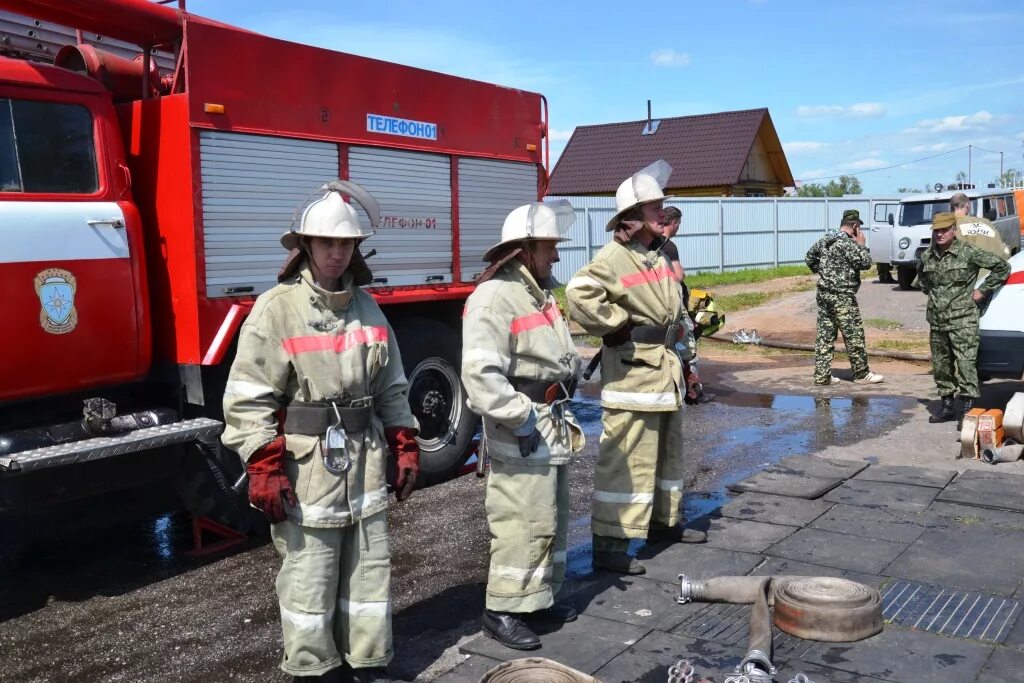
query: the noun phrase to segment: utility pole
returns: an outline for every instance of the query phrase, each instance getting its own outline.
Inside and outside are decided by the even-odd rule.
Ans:
[[[1003,152],[1000,152],[1000,187],[1005,186],[1003,179],[1004,170],[1003,163],[1004,157]]]
[[[968,185],[970,186],[972,183],[972,145],[969,145],[969,153],[968,176]]]

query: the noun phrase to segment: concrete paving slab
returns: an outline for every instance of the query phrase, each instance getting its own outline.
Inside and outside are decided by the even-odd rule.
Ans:
[[[766,471],[757,473],[739,482],[727,485],[728,490],[739,493],[752,492],[808,499],[815,499],[820,497],[843,482],[843,478],[838,477],[828,478],[813,477],[800,474],[792,474],[781,472]]]
[[[483,635],[462,645],[460,649],[463,653],[479,655],[503,661],[507,661],[526,656],[539,656],[549,658],[588,674],[592,674],[621,652],[638,641],[649,632],[649,628],[584,615],[580,615],[577,621],[562,625],[554,630],[536,630],[543,647],[528,654],[510,649]]]
[[[905,466],[881,465],[872,465],[854,476],[853,480],[862,480],[942,488],[948,484],[958,472],[956,470],[936,469]]]
[[[826,478],[837,478],[848,479],[865,469],[869,467],[869,463],[852,460],[802,456],[790,456],[770,466],[765,470],[788,474],[801,474],[807,476]]]
[[[851,480],[824,495],[826,501],[870,508],[911,512],[923,512],[937,495],[938,489],[927,487],[871,481]]]
[[[1024,514],[1011,511],[980,507],[959,503],[954,503],[935,500],[929,507],[928,512],[940,518],[950,520],[950,526],[963,525],[971,525],[994,526],[1006,529],[1024,531]]]
[[[744,648],[715,643],[710,641],[657,631],[654,631],[613,659],[593,675],[606,683],[630,682],[663,683],[667,680],[668,668],[683,658],[689,660],[695,669],[695,680],[708,680],[720,683],[729,675],[742,660],[746,653]]]
[[[645,578],[653,580],[668,582],[678,586],[678,574],[683,573],[692,578],[701,579],[727,575],[745,575],[763,560],[759,554],[739,552],[710,547],[705,544],[676,544],[668,547],[649,547],[642,549],[637,556],[643,563],[647,570]]]
[[[933,525],[928,522],[934,518],[926,513],[913,513],[866,508],[853,505],[837,504],[809,525],[814,528],[870,538],[890,540],[910,544]],[[842,489],[837,489],[834,494]]]
[[[797,674],[802,673],[815,683],[883,683],[883,679],[872,677],[831,668],[799,660],[791,660],[783,662],[775,662],[779,672],[775,677],[775,681],[787,681],[794,680]]]
[[[955,503],[961,503],[974,506],[1024,512],[1024,476],[1011,474],[998,470],[998,465],[991,471],[969,470],[961,474],[938,495],[937,500]]]
[[[735,497],[721,507],[716,514],[724,517],[800,527],[808,524],[819,517],[830,508],[832,504],[821,500],[813,500],[755,493],[744,493]]]
[[[687,618],[682,605],[677,604],[678,587],[669,583],[638,577],[625,576],[617,579],[606,578],[607,573],[586,581],[573,582],[567,599],[581,612],[590,616],[668,631]]]
[[[1014,649],[995,647],[975,683],[1019,683],[1024,675],[1024,654]]]
[[[1024,533],[975,526],[927,531],[885,569],[884,574],[910,580],[966,589],[1004,596],[1011,596],[1017,590],[1020,577],[1024,574]]]
[[[700,529],[707,533],[706,546],[744,552],[756,553],[762,551],[796,531],[796,527],[724,517],[703,517],[687,524],[688,527]]]
[[[909,546],[907,544],[881,539],[872,539],[822,530],[805,528],[798,531],[786,539],[768,549],[765,554],[772,556],[798,560],[843,569],[873,574],[878,574]]]
[[[887,680],[905,683],[945,683],[973,681],[988,659],[992,646],[913,630],[887,626],[881,634],[855,643],[817,643],[802,657],[804,661]]]
[[[891,579],[880,575],[858,572],[777,557],[770,557],[765,562],[750,573],[750,575],[763,576],[781,576],[786,575],[819,577],[819,576],[843,578],[858,582],[871,587],[878,588]]]
[[[485,674],[491,669],[501,663],[500,660],[474,655],[441,677],[434,679],[436,683],[478,683]]]

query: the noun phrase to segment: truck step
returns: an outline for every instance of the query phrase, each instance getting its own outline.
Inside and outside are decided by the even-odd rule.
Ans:
[[[109,457],[201,439],[215,437],[223,428],[223,422],[207,418],[197,418],[170,424],[137,430],[113,437],[101,437],[24,451],[0,458],[0,473],[24,472],[103,459]]]

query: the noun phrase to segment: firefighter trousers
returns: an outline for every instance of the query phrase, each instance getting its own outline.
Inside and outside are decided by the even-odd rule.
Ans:
[[[387,529],[387,512],[383,511],[358,521],[352,526],[324,528],[303,527],[289,520],[271,525],[272,540],[283,561],[276,583],[284,641],[284,653],[281,669],[291,675],[302,676],[319,675],[342,665],[343,658],[352,668],[385,667],[392,657],[390,586],[390,557]]]
[[[523,613],[535,612],[551,606],[564,581],[566,566],[566,548],[569,513],[568,465],[526,464],[503,460],[492,460],[487,485],[485,507],[491,539],[489,572],[486,593],[486,608],[493,611]]]
[[[604,408],[602,416],[603,431],[599,446],[599,460],[595,469],[591,519],[595,550],[612,551],[625,551],[631,538],[645,538],[652,522],[672,527],[681,521],[680,509],[684,477],[681,410],[666,412],[644,412]]]

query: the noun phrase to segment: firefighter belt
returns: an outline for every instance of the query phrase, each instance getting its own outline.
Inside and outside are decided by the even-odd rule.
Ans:
[[[339,417],[345,431],[351,433],[360,433],[366,431],[370,424],[374,413],[373,397],[365,397],[354,400],[329,400],[313,402],[292,401],[287,407],[284,428],[285,433],[316,436],[323,434],[328,427],[337,424]]]

